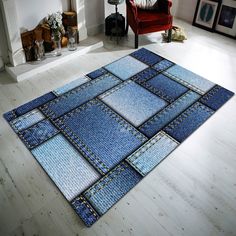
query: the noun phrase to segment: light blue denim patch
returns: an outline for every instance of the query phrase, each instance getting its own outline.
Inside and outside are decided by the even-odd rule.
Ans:
[[[100,178],[99,173],[94,170],[94,169],[66,139],[63,135],[59,134],[55,136],[32,150],[32,153],[40,164],[48,174],[66,198],[70,201],[91,185]]]
[[[70,82],[63,86],[58,88],[53,91],[57,96],[61,95],[79,86],[89,81],[89,79],[87,77],[83,76],[79,78]]]
[[[120,83],[121,81],[117,78],[115,76],[108,74],[102,76],[88,82],[70,91],[48,103],[44,105],[41,109],[45,115],[46,114],[49,117],[53,119],[54,119],[66,113],[79,106],[107,90]]]
[[[126,159],[140,174],[144,176],[146,175],[165,158],[177,147],[179,143],[175,140],[166,134],[162,131],[161,131],[132,154]]]
[[[148,66],[136,59],[130,56],[126,56],[126,57],[120,59],[104,67],[106,69],[119,78],[123,80],[127,80],[128,79],[134,75],[147,68]]]
[[[143,123],[146,120],[159,111],[168,104],[162,99],[150,92],[134,82],[129,80],[129,81],[123,83],[119,85],[108,91],[99,97],[113,109],[129,121],[136,127]]]
[[[12,127],[15,131],[16,132],[18,132],[27,128],[44,119],[46,117],[37,109],[35,109],[31,111],[11,121],[10,123]]]
[[[145,142],[147,138],[132,126],[99,100],[92,100],[69,113],[54,121],[60,129],[74,144],[100,173],[104,174],[106,173]]]
[[[163,74],[164,74],[179,82],[193,90],[201,94],[201,95],[206,93],[209,90],[215,85],[214,83],[184,68],[178,65],[175,65],[163,72]]]
[[[151,137],[154,135],[181,113],[187,108],[200,98],[200,95],[190,90],[188,92],[183,95],[178,99],[162,110],[142,125],[138,129],[146,135],[146,136]]]
[[[126,163],[122,162],[121,164],[116,167],[111,171],[104,177],[96,183],[85,192],[84,195],[99,214],[102,215],[120,199],[138,183],[143,177],[138,173],[130,166]]]

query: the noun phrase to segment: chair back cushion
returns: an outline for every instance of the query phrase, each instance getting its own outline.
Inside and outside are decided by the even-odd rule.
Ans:
[[[157,9],[158,5],[158,0],[134,0],[135,5],[139,8],[144,9],[150,10]]]

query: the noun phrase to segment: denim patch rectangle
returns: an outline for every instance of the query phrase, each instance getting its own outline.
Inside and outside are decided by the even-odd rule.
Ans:
[[[130,54],[132,55],[132,56],[146,64],[150,66],[151,66],[159,62],[164,59],[162,57],[144,48],[140,48],[142,49],[136,51]]]
[[[79,78],[75,80],[74,80],[67,84],[54,90],[53,92],[58,96],[59,96],[79,86],[89,81],[89,79],[87,77],[83,76]]]
[[[62,134],[59,134],[40,145],[33,149],[32,148],[32,153],[54,182],[66,198],[70,201],[77,196],[83,191],[100,178],[100,174],[93,169],[92,167],[81,155],[67,140]]]
[[[151,137],[161,130],[163,128],[176,117],[180,114],[197,100],[200,98],[200,95],[192,91],[189,91],[186,93],[178,99],[162,110],[161,111],[139,127],[139,130],[145,134],[146,136]]]
[[[19,132],[19,135],[22,140],[29,149],[31,149],[37,146],[43,142],[47,140],[58,133],[59,132],[53,124],[48,120],[43,120],[41,121],[27,129]]]
[[[204,94],[212,88],[215,84],[212,82],[182,67],[178,65],[175,65],[163,72],[166,75],[179,82],[202,95]]]
[[[194,104],[179,116],[167,126],[164,130],[166,132],[179,142],[182,142],[191,134],[201,125],[215,112],[213,110],[198,102]]]
[[[37,109],[35,109],[11,121],[10,123],[12,127],[15,131],[16,132],[18,132],[27,128],[44,119],[46,117]]]
[[[162,131],[161,131],[132,154],[126,159],[140,174],[144,176],[146,175],[165,158],[177,147],[179,143],[175,140],[166,134]]]
[[[170,103],[174,101],[183,94],[188,91],[188,88],[169,78],[162,74],[160,74],[158,75],[144,83],[143,82],[144,87],[145,87],[165,100]]]
[[[137,127],[152,116],[159,111],[168,104],[167,102],[150,92],[134,82],[130,80],[115,87],[104,94],[101,95],[100,98],[113,109],[122,116],[129,121],[135,126]]]
[[[147,138],[115,113],[108,107],[98,100],[93,100],[74,110],[55,121],[56,124],[59,128],[74,144],[100,173],[104,174],[106,173],[131,153],[145,142]]]
[[[64,114],[79,106],[102,93],[103,92],[116,85],[121,82],[120,81],[120,80],[113,76],[108,74],[108,75],[103,76],[91,81],[90,81],[63,95],[46,104],[41,108],[42,112],[52,119],[55,119]]]
[[[142,179],[142,176],[131,167],[127,163],[123,162],[110,172],[104,177],[87,190],[84,194],[85,197],[99,214],[102,215],[120,199]]]
[[[75,211],[81,219],[82,219],[86,226],[88,226],[88,227],[95,223],[99,218],[99,216],[98,214],[89,203],[83,196],[78,196],[80,197],[76,197],[71,203],[72,206]]]
[[[214,110],[217,110],[225,103],[234,95],[234,93],[218,85],[217,85],[201,98],[200,102],[201,102],[209,107]]]

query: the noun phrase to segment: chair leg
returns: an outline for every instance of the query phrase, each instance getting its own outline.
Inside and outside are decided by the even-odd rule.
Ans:
[[[126,24],[125,33],[126,36],[128,33],[129,25],[127,20]]]
[[[138,47],[138,34],[135,34],[135,49],[139,48]]]
[[[167,41],[168,43],[171,42],[172,33],[172,29],[169,29],[168,32],[168,36]]]

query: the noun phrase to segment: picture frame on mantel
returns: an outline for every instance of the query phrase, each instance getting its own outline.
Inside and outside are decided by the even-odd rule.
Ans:
[[[215,27],[215,30],[216,32],[232,38],[236,39],[236,1],[234,0],[222,0],[222,4],[221,4]]]
[[[213,32],[215,27],[218,14],[220,9],[221,1],[222,0],[198,0],[194,16],[193,23],[192,22],[193,25],[206,30]]]

